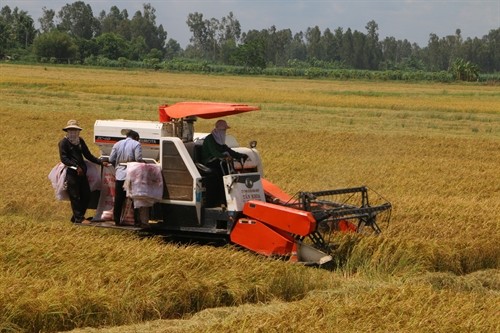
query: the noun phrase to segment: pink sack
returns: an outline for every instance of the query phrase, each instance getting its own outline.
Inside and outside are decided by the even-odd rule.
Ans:
[[[98,203],[93,221],[113,221],[113,210],[115,190],[115,170],[113,166],[103,167],[100,188],[100,194]]]
[[[101,190],[101,171],[99,166],[98,165],[88,161],[85,161],[87,168],[87,172],[86,174],[89,185],[91,191]]]

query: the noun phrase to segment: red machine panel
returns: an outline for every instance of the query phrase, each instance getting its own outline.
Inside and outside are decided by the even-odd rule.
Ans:
[[[232,242],[257,253],[268,256],[290,256],[290,260],[297,260],[297,247],[295,241],[291,236],[274,229],[271,227],[259,221],[251,219],[239,219],[235,225],[230,235],[230,238]]]
[[[246,203],[243,209],[243,214],[249,217],[260,221],[277,229],[297,235],[306,236],[316,230],[316,222],[311,212],[304,211],[292,208],[265,202],[252,200]]]

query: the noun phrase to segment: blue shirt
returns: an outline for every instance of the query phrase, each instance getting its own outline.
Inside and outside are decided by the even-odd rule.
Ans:
[[[116,169],[115,176],[116,180],[125,180],[127,172],[126,169],[126,165],[120,165],[120,163],[132,162],[137,161],[142,161],[142,149],[141,144],[137,141],[129,137],[126,138],[126,139],[116,142],[113,146],[109,159],[110,163],[114,164]]]

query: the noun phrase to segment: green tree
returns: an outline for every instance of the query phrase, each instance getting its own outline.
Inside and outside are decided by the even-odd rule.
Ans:
[[[137,11],[134,15],[130,22],[131,38],[133,39],[140,36],[144,38],[147,46],[147,52],[154,48],[164,52],[166,37],[167,39],[167,34],[162,25],[156,26],[156,9],[150,5],[152,4],[143,4],[143,12]]]
[[[0,57],[3,57],[8,51],[10,49],[15,46],[15,40],[14,36],[12,32],[12,12],[9,6],[4,6],[0,11]]]
[[[234,64],[253,68],[259,68],[263,69],[266,67],[265,50],[264,41],[257,39],[252,39],[237,48],[233,55],[232,60]]]
[[[378,24],[373,20],[372,20],[367,23],[366,28],[367,32],[366,36],[364,49],[365,59],[364,64],[365,68],[373,70],[378,69],[380,63],[382,59],[382,53],[381,48],[379,42],[378,28]]]
[[[0,33],[3,35],[0,38],[3,42],[3,44],[0,48],[6,49],[17,48],[23,48],[25,49],[31,46],[36,35],[36,30],[34,26],[34,22],[30,15],[25,11],[21,10],[16,6],[13,11],[8,6],[4,6],[0,12],[0,21],[3,27]]]
[[[234,16],[233,12],[229,12],[229,14],[221,19],[220,26],[221,31],[219,41],[222,44],[229,41],[236,43],[238,43],[240,39],[241,35],[241,27],[240,23]]]
[[[190,38],[192,49],[193,55],[198,57],[203,58],[205,54],[205,50],[207,49],[208,31],[205,20],[203,18],[203,14],[196,12],[189,14],[186,22],[192,34]]]
[[[288,62],[289,54],[289,50],[292,40],[292,33],[290,29],[277,30],[274,25],[269,28],[270,29],[258,31],[254,31],[254,35],[252,37],[250,34],[246,35],[246,41],[251,40],[249,39],[262,41],[265,46],[266,62],[272,63],[278,66],[283,66]]]
[[[163,53],[159,50],[152,48],[148,54],[147,54],[146,58],[151,59],[156,59],[161,60],[163,57]]]
[[[148,47],[147,46],[144,37],[140,36],[133,38],[133,40],[129,43],[128,58],[131,60],[143,60],[147,52]]]
[[[236,49],[241,37],[241,26],[238,20],[234,16],[232,11],[227,16],[222,18],[220,22],[219,30],[219,38],[218,42],[220,50],[219,60],[220,60],[224,63],[228,63],[231,55]]]
[[[460,52],[461,38],[459,29],[457,29],[456,34],[440,38],[435,33],[431,33],[427,47],[424,50],[423,55],[428,67],[432,71],[438,71],[447,70],[451,65],[452,61]]]
[[[462,46],[462,50],[463,58],[468,60],[479,65],[484,71],[490,71],[490,68],[484,65],[489,63],[489,52],[487,51],[486,44],[479,38],[475,37],[474,39],[468,37],[464,42]]]
[[[55,11],[51,9],[46,9],[48,8],[44,7],[42,9],[43,14],[42,15],[38,20],[40,24],[40,29],[42,33],[45,33],[50,31],[54,29],[55,27],[54,19],[55,15]]]
[[[126,40],[122,37],[114,33],[104,33],[99,36],[95,39],[97,44],[99,48],[99,55],[100,55],[112,60],[116,60],[120,57],[124,57],[127,56],[128,50],[128,45]]]
[[[288,53],[289,55],[289,59],[294,60],[296,60],[305,61],[307,57],[307,48],[304,41],[304,37],[303,32],[300,32],[295,34],[290,44]]]
[[[212,61],[217,60],[220,48],[218,42],[218,34],[220,31],[220,21],[214,18],[212,18],[206,22],[207,32],[207,45],[206,43],[207,54]]]
[[[328,27],[323,33],[321,37],[320,43],[321,47],[321,58],[319,59],[326,61],[334,61],[336,58],[337,47],[335,37],[334,35]]]
[[[238,47],[237,55],[240,59],[242,54],[245,57],[251,54],[254,54],[260,58],[255,61],[260,64],[261,60],[265,64],[274,60],[274,53],[276,51],[269,46],[272,44],[270,34],[275,33],[275,27],[273,26],[268,29],[257,30],[253,29],[247,32],[242,34],[242,40],[243,44]],[[244,63],[249,63],[253,61],[249,59],[245,59]],[[252,67],[261,67],[259,66],[249,66]],[[264,59],[260,59],[261,56]]]
[[[397,40],[393,37],[387,37],[380,43],[381,51],[381,62],[379,66],[382,69],[423,69],[422,63],[417,56],[417,45],[413,46],[408,40]]]
[[[483,37],[484,48],[488,56],[483,66],[485,69],[491,72],[496,71],[500,71],[500,28],[490,30],[490,31],[487,35]]]
[[[84,63],[86,58],[92,57],[96,57],[99,53],[99,47],[96,42],[95,38],[91,39],[76,38],[75,42],[78,48],[78,56],[80,63]]]
[[[318,26],[313,27],[315,28],[308,28],[305,35],[307,50],[308,59],[310,60],[315,59],[322,59],[321,31]]]
[[[432,71],[437,71],[443,69],[443,65],[441,60],[441,56],[439,38],[435,33],[430,33],[428,44],[425,51],[425,55],[426,61],[428,68]]]
[[[343,30],[340,26],[338,28],[334,30],[334,38],[335,52],[335,56],[333,60],[338,61],[342,61],[342,49],[343,43],[342,45],[343,39]]]
[[[7,51],[9,48],[9,27],[7,23],[5,22],[0,18],[0,59],[4,57],[6,55]]]
[[[365,51],[365,44],[366,36],[362,33],[356,30],[352,33],[352,52],[351,56],[352,60],[352,67],[358,69],[367,69],[368,66],[367,61],[367,57]]]
[[[112,6],[108,14],[104,10],[100,13],[99,17],[99,21],[101,26],[101,33],[113,33],[117,34],[130,41],[132,37],[130,24],[132,24],[128,18],[128,12],[124,8],[121,12],[117,6]]]
[[[79,38],[90,39],[99,34],[100,28],[99,22],[93,15],[92,9],[90,5],[86,4],[82,1],[78,1],[71,4],[67,4],[59,11],[58,16],[60,22],[57,26],[58,30],[68,33],[74,37]]]
[[[179,56],[181,53],[181,47],[179,43],[175,40],[173,39],[169,39],[166,45],[166,47],[165,58],[170,60],[177,56]]]
[[[382,54],[384,61],[384,69],[395,69],[397,65],[401,60],[401,56],[399,52],[397,40],[393,37],[387,37],[381,42]]]
[[[35,54],[40,59],[44,58],[46,59],[55,58],[59,62],[68,62],[75,59],[77,54],[78,48],[73,39],[69,34],[55,30],[37,36],[33,44]]]
[[[354,53],[353,42],[353,36],[352,32],[350,28],[348,28],[342,37],[341,56],[341,60],[345,62],[351,68],[355,66],[354,58],[353,57]]]

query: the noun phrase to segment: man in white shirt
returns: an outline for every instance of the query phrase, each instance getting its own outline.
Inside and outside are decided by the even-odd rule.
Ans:
[[[139,140],[140,138],[138,132],[131,130],[126,130],[126,138],[115,143],[110,154],[109,161],[115,168],[115,190],[114,209],[113,209],[115,225],[120,225],[123,207],[124,202],[126,198],[126,193],[123,187],[127,173],[127,167],[125,163],[130,162],[143,162],[142,155],[142,148]],[[136,224],[140,222],[138,218],[138,213],[134,208],[134,216]]]

